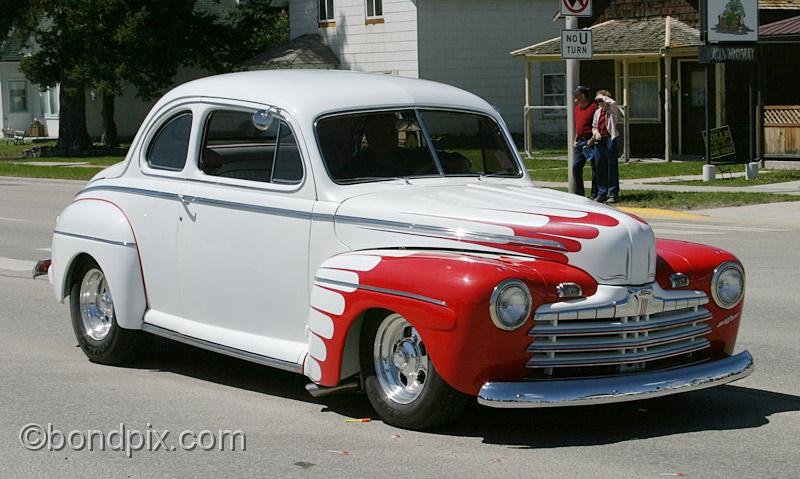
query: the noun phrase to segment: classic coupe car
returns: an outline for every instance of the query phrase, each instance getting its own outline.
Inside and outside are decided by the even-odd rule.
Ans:
[[[92,362],[119,364],[141,355],[152,334],[308,376],[308,391],[317,396],[355,389],[362,389],[385,423],[420,430],[455,419],[471,399],[496,408],[569,406],[644,399],[724,384],[749,375],[754,365],[748,352],[733,353],[743,305],[744,270],[735,256],[718,248],[657,238],[643,219],[574,195],[535,187],[500,115],[486,101],[460,89],[428,81],[340,71],[275,71],[239,73],[205,78],[179,86],[160,99],[145,120],[124,161],[97,174],[57,218],[48,273],[59,301],[69,299],[72,323],[81,348]]]

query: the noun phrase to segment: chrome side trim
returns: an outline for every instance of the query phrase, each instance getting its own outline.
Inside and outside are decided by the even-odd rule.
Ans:
[[[321,286],[327,284],[333,286],[337,286],[358,289],[409,298],[426,302],[447,308],[447,303],[444,301],[413,293],[406,292],[360,284],[346,282],[323,278],[315,277],[314,279],[315,283],[319,283]]]
[[[136,247],[136,242],[122,242],[104,239],[91,236],[83,235],[56,230],[55,229],[54,234],[81,239],[100,242],[113,245],[127,247]]]
[[[431,235],[448,239],[487,242],[497,244],[506,244],[513,243],[528,246],[549,248],[560,251],[568,250],[564,245],[556,241],[508,235],[503,235],[490,233],[459,230],[454,228],[392,221],[376,219],[345,216],[335,216],[335,222],[342,224],[347,224],[367,229],[404,234],[421,235]]]
[[[313,213],[300,210],[293,210],[226,201],[187,195],[182,195],[175,193],[159,192],[159,191],[128,187],[108,185],[101,185],[87,188],[81,191],[79,194],[86,192],[100,190],[127,193],[178,201],[184,203],[200,204],[204,205],[258,213],[279,216],[304,219],[311,219]]]
[[[497,408],[535,408],[602,404],[647,399],[713,387],[739,380],[751,374],[754,369],[753,357],[745,351],[736,355],[723,359],[677,369],[604,378],[566,380],[486,383],[480,390],[478,400],[479,404]]]
[[[146,323],[142,323],[142,330],[149,333],[186,344],[208,350],[267,366],[292,372],[298,373],[302,373],[302,366],[298,364],[285,361],[261,355],[192,337],[187,336],[177,332]]]
[[[566,247],[557,241],[524,237],[511,235],[505,235],[472,231],[461,231],[454,228],[349,216],[336,216],[328,214],[316,214],[309,211],[294,210],[249,204],[185,195],[131,187],[108,185],[99,185],[85,188],[79,194],[95,191],[108,191],[142,195],[176,201],[184,200],[192,203],[271,215],[320,221],[335,221],[336,223],[347,224],[367,229],[404,234],[431,235],[448,239],[484,242],[496,244],[517,244],[527,246],[547,248],[559,251],[567,251]]]

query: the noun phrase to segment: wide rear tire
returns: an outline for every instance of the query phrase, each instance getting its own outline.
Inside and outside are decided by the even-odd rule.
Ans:
[[[79,345],[86,356],[93,362],[110,365],[118,365],[133,361],[139,357],[149,344],[150,336],[139,330],[122,329],[117,323],[112,294],[104,273],[95,260],[84,260],[76,269],[72,275],[73,281],[70,292],[70,307],[73,329]]]

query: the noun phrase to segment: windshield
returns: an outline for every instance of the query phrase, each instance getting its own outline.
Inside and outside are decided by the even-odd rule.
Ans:
[[[488,116],[472,113],[438,110],[424,110],[404,109],[402,110],[358,113],[332,116],[320,119],[317,123],[317,134],[325,165],[332,179],[341,184],[430,176],[521,176],[521,171],[498,125]]]

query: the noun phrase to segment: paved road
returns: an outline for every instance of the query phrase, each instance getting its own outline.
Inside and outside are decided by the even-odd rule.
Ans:
[[[80,186],[75,183],[0,179],[0,257],[7,258],[0,270],[0,477],[214,476],[349,477],[654,477],[795,477],[800,455],[797,445],[800,434],[800,330],[797,319],[800,303],[798,240],[800,236],[800,203],[706,211],[704,216],[646,211],[660,236],[714,243],[741,256],[748,270],[748,298],[737,350],[749,349],[759,363],[755,374],[735,385],[673,397],[617,405],[530,411],[503,411],[473,406],[459,424],[432,432],[418,433],[395,429],[380,422],[350,423],[344,421],[373,415],[363,396],[355,395],[313,400],[303,391],[304,378],[159,339],[150,355],[136,367],[118,368],[89,364],[75,343],[65,306],[54,301],[49,282],[21,278],[23,271],[6,268],[9,259],[27,262],[44,255],[55,215]],[[239,429],[246,433],[246,451],[134,451],[130,459],[121,451],[28,451],[18,441],[19,430],[27,423],[51,424],[60,431],[119,430],[122,422],[127,429],[171,431],[165,442],[175,446],[180,431]]]

